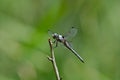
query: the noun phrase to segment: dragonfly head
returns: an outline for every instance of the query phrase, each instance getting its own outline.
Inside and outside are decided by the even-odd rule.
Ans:
[[[59,35],[57,33],[53,33],[55,34],[52,34],[53,39],[56,39]]]

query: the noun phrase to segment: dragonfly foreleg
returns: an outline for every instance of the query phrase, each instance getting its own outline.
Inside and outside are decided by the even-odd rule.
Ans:
[[[54,46],[55,49],[58,45],[58,41],[56,40],[52,42],[54,43],[52,44],[56,44]]]
[[[54,47],[55,49],[58,45],[58,41],[56,39],[55,47]]]

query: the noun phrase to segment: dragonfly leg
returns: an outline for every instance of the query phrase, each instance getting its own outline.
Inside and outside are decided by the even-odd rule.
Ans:
[[[55,49],[58,45],[58,41],[56,40],[52,42],[54,43],[52,44],[56,44],[54,46]]]
[[[55,48],[58,46],[58,41],[56,40],[54,49]]]
[[[55,44],[56,42],[56,40],[53,40],[55,41],[51,42]]]

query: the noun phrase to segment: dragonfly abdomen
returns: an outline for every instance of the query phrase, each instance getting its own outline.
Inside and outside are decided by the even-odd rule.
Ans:
[[[84,61],[80,55],[72,48],[70,46],[68,42],[66,41],[65,40],[64,44],[67,48],[75,54],[79,59],[81,61],[84,63]]]

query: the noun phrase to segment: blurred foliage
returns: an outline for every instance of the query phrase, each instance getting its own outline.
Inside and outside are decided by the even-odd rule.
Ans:
[[[55,54],[58,67],[63,80],[120,80],[120,69],[119,71],[120,63],[119,64],[120,56],[120,4],[120,0],[63,0],[49,0],[51,1],[45,0],[0,0],[0,80],[56,80],[52,65],[51,64],[46,57],[50,54],[48,42],[48,38],[50,37],[47,32],[48,29],[62,34],[66,32],[73,26],[78,28],[78,32],[77,36],[73,39],[74,49],[85,59],[85,64],[82,64],[70,51],[65,48],[61,46],[55,49]]]

